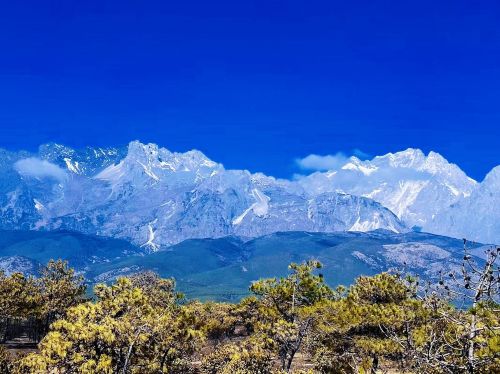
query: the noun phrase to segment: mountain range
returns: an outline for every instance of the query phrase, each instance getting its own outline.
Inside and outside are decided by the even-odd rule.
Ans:
[[[433,151],[427,155],[415,148],[363,161],[353,156],[336,170],[315,173],[292,180],[279,179],[245,170],[228,170],[196,150],[178,154],[157,146],[134,141],[124,148],[87,148],[79,151],[57,144],[42,145],[36,153],[0,150],[0,228],[11,230],[66,230],[126,240],[145,251],[154,252],[189,239],[218,238],[230,236],[252,238],[289,231],[322,232],[388,230],[397,233],[420,231],[490,243],[500,243],[500,223],[498,207],[500,200],[500,167],[494,168],[480,184],[470,178],[458,167]]]

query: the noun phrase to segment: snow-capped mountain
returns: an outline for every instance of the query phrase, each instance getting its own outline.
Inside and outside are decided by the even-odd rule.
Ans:
[[[460,200],[440,213],[428,226],[429,230],[438,233],[446,231],[447,235],[458,237],[462,236],[472,240],[481,241],[489,243],[500,243],[500,166],[496,166],[485,178],[484,181],[475,188],[470,195]]]
[[[97,148],[89,147],[78,151],[68,147],[54,143],[40,145],[38,155],[42,159],[48,161],[66,169],[72,173],[82,175],[91,176],[103,168],[117,163],[126,156],[126,148]]]
[[[500,243],[499,212],[500,174],[498,166],[480,184],[471,179],[456,165],[450,163],[436,152],[426,155],[416,148],[389,154],[365,161],[352,157],[337,170],[312,174],[294,181],[278,179],[258,173],[254,174],[244,170],[228,170],[196,150],[183,153],[172,152],[153,144],[145,144],[135,141],[122,148],[88,148],[78,151],[55,143],[41,146],[38,153],[0,151],[0,229],[37,229],[42,230],[65,229],[125,239],[148,250],[154,250],[191,238],[213,238],[231,235],[255,237],[281,231],[368,231],[380,228],[401,232],[413,226],[434,233],[486,242]]]
[[[210,160],[199,151],[176,153],[152,144],[144,144],[134,141],[125,149],[88,148],[80,152],[55,144],[44,145],[36,155],[10,153],[2,170],[0,191],[3,196],[0,220],[1,228],[68,229],[89,233],[127,239],[136,244],[152,251],[191,238],[212,238],[230,235],[253,237],[280,231],[304,230],[325,232],[350,230],[365,231],[382,228],[398,232],[405,231],[406,227],[391,211],[371,199],[338,192],[311,193],[298,183],[240,170],[225,170],[222,165]]]
[[[321,173],[314,173],[301,179],[299,183],[312,194],[317,193],[336,191],[367,197],[377,201],[392,211],[409,226],[415,226],[427,231],[448,235],[453,232],[455,236],[465,235],[453,230],[438,217],[451,206],[467,198],[480,187],[478,183],[470,178],[456,165],[450,163],[437,153],[431,152],[427,155],[417,149],[408,150],[376,157],[372,160],[362,161],[354,156],[339,169]],[[483,229],[479,225],[475,236],[485,237],[482,232]],[[483,219],[491,220],[491,213]],[[500,232],[498,232],[496,241],[500,239]]]

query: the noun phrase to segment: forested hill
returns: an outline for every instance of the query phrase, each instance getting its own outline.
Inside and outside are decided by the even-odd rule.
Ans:
[[[393,269],[410,271],[434,282],[438,281],[439,271],[457,270],[461,266],[463,245],[461,240],[419,232],[400,234],[382,230],[365,233],[348,232],[324,233],[290,232],[273,234],[249,240],[244,238],[230,237],[215,239],[191,239],[154,253],[149,253],[143,248],[136,247],[125,241],[68,232],[3,231],[0,236],[0,266],[9,271],[35,272],[37,267],[52,258],[65,259],[91,283],[114,281],[119,276],[128,276],[141,271],[151,270],[165,277],[174,277],[180,290],[189,298],[199,298],[207,300],[236,300],[248,294],[250,282],[263,277],[273,277],[283,275],[289,262],[300,262],[313,258],[323,262],[322,272],[328,285],[351,284],[359,275],[371,275],[387,270]],[[471,242],[472,255],[480,255],[485,247]]]

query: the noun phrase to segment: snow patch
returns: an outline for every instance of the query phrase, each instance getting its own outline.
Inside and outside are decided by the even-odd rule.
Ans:
[[[43,204],[39,201],[37,199],[33,199],[33,201],[35,205],[35,209],[38,211],[40,211],[44,209],[45,208]]]
[[[156,181],[159,181],[160,179],[152,170],[151,166],[149,165],[147,166],[142,163],[141,162],[137,160],[137,161],[142,167],[145,173],[150,177]]]
[[[103,170],[95,176],[94,175],[94,179],[106,180],[107,181],[114,183],[118,182],[125,174],[124,166],[124,162],[122,161],[115,165],[111,165]]]
[[[79,165],[79,164],[76,160],[73,165],[71,158],[64,158],[65,163],[68,170],[76,174],[80,174],[81,172]]]
[[[147,242],[140,246],[141,248],[143,247],[147,247],[153,252],[157,251],[160,247],[158,244],[154,243],[156,233],[152,225],[154,225],[157,221],[157,219],[148,224],[148,238]]]
[[[234,225],[239,225],[250,211],[253,211],[254,214],[259,217],[263,217],[267,215],[269,208],[269,204],[270,198],[257,189],[252,189],[252,195],[256,201],[231,223]]]

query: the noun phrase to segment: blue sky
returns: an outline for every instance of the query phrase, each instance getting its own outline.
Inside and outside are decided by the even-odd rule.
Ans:
[[[500,137],[500,6],[494,2],[472,1],[271,1],[254,2],[248,1],[65,1],[5,1],[0,16],[0,147],[15,149],[35,149],[40,143],[54,141],[77,147],[88,145],[122,145],[133,139],[157,143],[170,149],[180,151],[196,148],[230,168],[244,168],[283,177],[291,176],[297,169],[294,159],[313,153],[323,155],[358,150],[371,156],[412,147],[437,151],[479,180],[500,161],[497,151]]]

